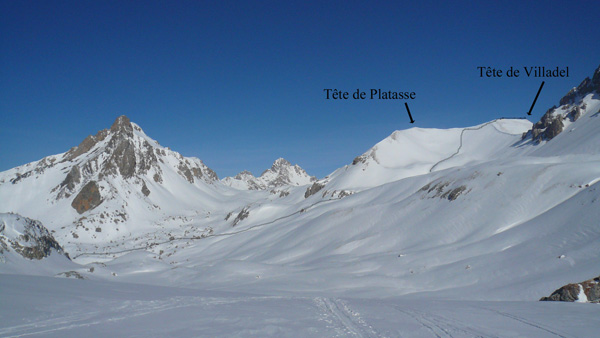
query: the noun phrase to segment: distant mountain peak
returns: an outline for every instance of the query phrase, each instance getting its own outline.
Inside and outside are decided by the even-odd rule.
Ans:
[[[266,170],[258,177],[253,176],[249,171],[242,171],[234,177],[227,177],[221,181],[227,185],[241,189],[256,190],[260,190],[267,189],[289,185],[294,185],[296,186],[309,184],[317,179],[309,175],[299,165],[293,165],[284,158],[279,158],[275,160],[270,168]]]
[[[574,122],[584,115],[589,112],[583,100],[587,95],[591,94],[600,95],[600,65],[595,71],[591,79],[587,77],[576,87],[570,90],[559,102],[560,106],[548,109],[538,122],[534,124],[531,130],[523,134],[523,139],[530,137],[535,142],[549,141],[561,133],[568,124]]]
[[[72,207],[80,214],[98,207],[104,200],[118,198],[120,190],[142,192],[145,197],[149,196],[153,189],[147,187],[152,183],[160,185],[166,184],[167,176],[171,181],[178,176],[169,175],[168,171],[173,171],[190,184],[201,182],[211,184],[218,179],[217,174],[197,158],[187,158],[178,153],[163,147],[146,135],[139,126],[131,122],[127,116],[123,115],[117,118],[109,129],[100,130],[94,135],[89,135],[77,146],[62,154],[50,156],[36,162],[16,168],[16,177],[10,181],[15,184],[43,174],[47,170],[56,166],[60,169],[61,179],[51,191],[54,200],[73,199]]]
[[[286,166],[291,166],[291,163],[285,159],[283,158],[279,158],[273,162],[272,169],[277,168],[283,167]]]

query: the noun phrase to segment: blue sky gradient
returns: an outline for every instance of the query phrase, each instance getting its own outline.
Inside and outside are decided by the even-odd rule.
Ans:
[[[143,1],[0,1],[0,171],[76,147],[87,135],[110,126],[116,117],[125,113],[150,136],[184,155],[199,157],[222,178],[246,169],[260,175],[279,156],[304,167],[310,174],[321,177],[346,164],[394,131],[412,127],[451,128],[480,124],[500,116],[525,116],[542,79],[522,78],[479,79],[477,67],[569,66],[570,78],[545,79],[546,83],[530,119],[535,121],[600,64],[599,27],[596,20],[600,9],[599,1],[451,1],[380,2],[330,1],[249,1]],[[324,87],[349,91],[375,89],[417,92],[417,98],[409,103],[416,124],[410,124],[402,101],[325,101]]]

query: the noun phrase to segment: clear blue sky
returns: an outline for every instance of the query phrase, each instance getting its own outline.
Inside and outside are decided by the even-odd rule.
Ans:
[[[199,157],[222,178],[246,169],[258,175],[280,156],[300,165],[320,178],[349,162],[395,130],[411,128],[402,101],[326,101],[323,88],[336,88],[349,91],[373,88],[417,92],[417,99],[409,103],[417,127],[447,128],[476,125],[501,116],[524,116],[542,80],[538,79],[479,79],[476,66],[569,66],[570,78],[548,79],[530,119],[536,121],[569,90],[600,65],[600,29],[597,23],[600,1],[434,1],[364,1],[248,1],[1,1],[0,6],[0,171],[54,154],[64,152],[87,136],[110,126],[117,116],[125,114],[159,142],[187,156]]]

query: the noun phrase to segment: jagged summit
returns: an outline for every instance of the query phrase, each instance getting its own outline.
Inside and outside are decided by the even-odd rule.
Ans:
[[[290,185],[295,186],[306,185],[317,180],[315,177],[308,175],[304,169],[297,165],[293,165],[288,161],[283,158],[279,158],[273,162],[271,167],[263,172],[260,177],[254,177],[250,171],[242,171],[234,177],[227,177],[221,181],[227,185],[238,189],[259,190],[268,189]]]
[[[58,201],[64,199],[69,200],[72,208],[81,214],[94,209],[107,200],[120,200],[135,192],[146,198],[155,190],[162,186],[165,190],[174,185],[179,185],[175,181],[187,182],[187,184],[212,184],[218,180],[217,174],[197,158],[185,158],[180,154],[162,146],[157,142],[146,135],[143,130],[123,114],[117,118],[109,129],[100,130],[94,135],[89,135],[77,146],[62,154],[49,156],[41,160],[8,171],[9,181],[14,185],[28,185],[39,186],[38,179],[42,178],[44,183],[55,182],[49,192],[52,200]]]
[[[129,136],[133,136],[133,128],[129,118],[124,115],[120,115],[115,121],[112,125],[110,129],[110,131],[115,133],[119,133],[119,132],[127,134]]]
[[[577,98],[581,99],[586,95],[590,93],[600,93],[600,67],[599,65],[591,79],[587,76],[580,84],[580,85],[570,90],[560,101],[560,105],[573,104]]]
[[[165,168],[162,164],[172,164],[171,169],[175,170],[181,177],[192,183],[198,180],[210,183],[218,179],[216,173],[202,163],[200,159],[185,158],[179,154],[161,146],[146,135],[140,127],[132,123],[127,116],[123,115],[117,118],[109,129],[101,130],[95,135],[90,135],[77,147],[72,149],[64,155],[61,162],[70,161],[75,162],[62,183],[55,188],[59,191],[58,198],[71,196],[76,190],[76,185],[80,182],[83,186],[82,192],[98,197],[97,193],[90,192],[99,190],[95,181],[101,181],[107,176],[125,179],[134,179],[140,183],[145,195],[150,194],[146,184],[151,180],[162,185]],[[86,211],[88,207],[80,209]],[[74,209],[81,210],[73,205]]]
[[[595,113],[593,105],[591,106],[589,101],[592,99],[599,99],[600,91],[600,65],[595,71],[592,78],[587,77],[576,87],[570,90],[559,102],[559,107],[554,106],[547,110],[540,120],[527,132],[523,134],[522,139],[531,138],[534,142],[539,143],[543,141],[548,141],[554,138],[564,130],[567,126],[576,121],[582,116],[590,112]]]
[[[283,169],[283,168],[292,166],[291,163],[283,158],[277,158],[279,159],[275,160],[270,169],[275,171]],[[269,170],[265,170],[265,172],[263,172],[263,174],[268,171]]]

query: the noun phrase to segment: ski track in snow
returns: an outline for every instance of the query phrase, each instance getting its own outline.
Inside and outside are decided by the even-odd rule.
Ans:
[[[336,331],[338,337],[347,337],[349,336],[365,338],[384,338],[378,332],[361,317],[359,313],[350,308],[348,304],[340,299],[330,298],[323,298],[319,297],[314,299],[314,302],[321,311],[325,321]]]
[[[432,333],[437,338],[470,337],[484,338],[491,337],[497,338],[498,337],[487,333],[483,333],[476,330],[454,320],[449,319],[436,315],[394,306],[394,309],[412,318]]]
[[[463,145],[463,136],[465,132],[466,131],[470,131],[479,130],[483,128],[488,125],[500,120],[507,119],[511,119],[509,118],[498,118],[500,119],[495,119],[486,123],[483,124],[477,127],[470,127],[464,128],[461,132],[460,137],[460,141],[459,146],[455,153],[454,153],[448,157],[439,161],[432,166],[429,171],[431,174],[435,168],[435,167],[459,154],[460,151]],[[496,128],[493,129],[497,131],[497,132],[510,135],[514,135],[499,130]]]
[[[157,245],[167,244],[167,243],[184,240],[197,240],[214,237],[230,236],[246,232],[263,226],[268,225],[306,211],[321,203],[337,200],[339,200],[343,197],[335,198],[319,201],[288,215],[283,216],[267,222],[254,225],[244,229],[236,231],[195,237],[179,237],[172,240],[168,240],[161,242],[155,242],[147,246],[116,251],[106,252],[93,252],[83,253],[73,256],[72,260],[84,256],[95,256],[110,255],[121,254],[141,250],[145,250]]]
[[[522,317],[504,312],[497,310],[486,308],[480,308],[494,313],[499,315],[519,322],[546,332],[552,335],[563,338],[569,338],[569,337],[555,331],[540,324],[535,323],[526,319]]]
[[[194,297],[172,297],[166,300],[134,301],[129,300],[124,301],[120,304],[111,304],[98,311],[84,311],[74,314],[40,320],[35,320],[29,324],[24,324],[10,327],[0,328],[0,337],[19,337],[35,335],[42,335],[54,332],[74,329],[81,327],[87,327],[106,323],[126,320],[159,312],[172,310],[187,307],[205,307],[243,302],[280,298],[275,296],[266,296],[262,297],[246,297],[226,299],[218,298]]]

